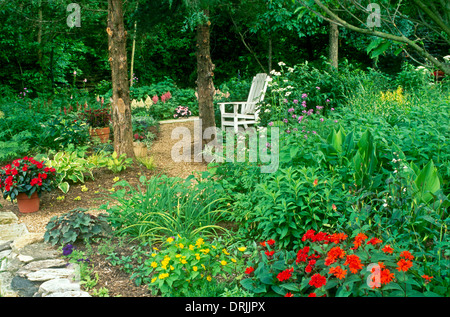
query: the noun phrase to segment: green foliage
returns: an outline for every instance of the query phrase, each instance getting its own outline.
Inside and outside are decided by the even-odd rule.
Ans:
[[[225,230],[216,224],[222,213],[220,209],[215,210],[217,205],[223,198],[218,197],[215,186],[212,182],[202,181],[196,184],[191,184],[191,178],[184,180],[177,178],[171,178],[164,175],[158,177],[153,177],[148,180],[142,176],[136,189],[125,181],[118,181],[113,187],[124,186],[110,195],[110,199],[117,203],[100,206],[109,213],[109,220],[119,235],[127,235],[142,240],[160,240],[165,236],[174,236],[178,234],[188,238],[201,233],[205,235],[214,235],[216,231]]]
[[[132,158],[127,158],[126,153],[119,155],[114,151],[111,155],[111,156],[104,157],[104,161],[100,164],[105,166],[114,173],[119,173],[123,171],[132,164],[133,161]]]
[[[71,211],[60,216],[56,216],[52,217],[46,226],[46,231],[44,235],[44,241],[49,243],[52,245],[61,245],[74,243],[78,240],[88,240],[101,234],[102,234],[106,219],[104,215],[94,216],[85,212],[88,210],[79,208]]]
[[[55,154],[52,159],[47,159],[46,165],[55,168],[58,174],[57,181],[58,187],[63,193],[67,193],[70,188],[70,182],[75,183],[79,182],[84,183],[86,176],[94,179],[92,170],[94,167],[94,165],[84,158],[79,156],[77,151],[62,151]]]
[[[135,258],[139,257],[138,264],[130,268],[131,277],[137,285],[147,284],[153,295],[170,296],[193,296],[197,294],[216,296],[223,291],[223,286],[218,285],[218,281],[226,281],[232,284],[242,276],[243,262],[243,252],[234,247],[227,248],[221,240],[207,241],[202,238],[187,239],[179,235],[167,238],[163,243],[149,252],[140,252],[131,256]],[[114,261],[115,265],[123,265],[127,259],[123,257],[118,259],[108,258]]]

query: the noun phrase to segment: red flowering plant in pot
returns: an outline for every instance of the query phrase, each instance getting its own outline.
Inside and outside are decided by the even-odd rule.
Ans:
[[[109,125],[111,121],[111,116],[109,108],[100,108],[98,109],[88,109],[81,113],[81,117],[90,127],[90,133],[92,137],[99,137],[102,143],[106,143],[109,139],[110,130]]]
[[[11,164],[6,165],[0,169],[0,191],[2,192],[4,200],[9,198],[13,203],[16,198],[19,205],[19,211],[24,212],[30,212],[37,211],[35,206],[31,210],[22,211],[20,203],[22,199],[27,197],[37,201],[37,209],[39,209],[39,199],[43,191],[50,191],[55,187],[56,171],[54,168],[45,166],[43,161],[38,161],[32,157],[22,157],[24,158],[14,160]]]

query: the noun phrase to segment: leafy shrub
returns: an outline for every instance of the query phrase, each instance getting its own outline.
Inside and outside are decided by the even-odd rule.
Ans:
[[[114,173],[119,173],[121,172],[131,165],[133,161],[132,158],[127,158],[125,153],[124,153],[119,156],[115,151],[109,156],[105,156],[100,166],[105,166]]]
[[[81,146],[86,144],[90,141],[89,135],[88,126],[82,121],[70,116],[54,116],[42,124],[42,136],[40,139],[39,148],[47,150],[53,150],[60,151],[65,149],[69,146]]]
[[[88,240],[93,237],[97,236],[101,234],[106,223],[106,219],[104,215],[93,216],[85,212],[88,210],[79,208],[71,211],[58,217],[56,216],[52,217],[46,226],[46,231],[44,235],[44,240],[53,245],[61,245],[73,243],[80,239],[82,240],[86,239]]]

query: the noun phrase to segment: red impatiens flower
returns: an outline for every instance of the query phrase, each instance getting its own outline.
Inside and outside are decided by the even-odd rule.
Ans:
[[[318,273],[317,273],[312,276],[310,282],[309,280],[309,285],[314,286],[317,288],[319,288],[322,286],[326,285],[326,277],[321,275]]]

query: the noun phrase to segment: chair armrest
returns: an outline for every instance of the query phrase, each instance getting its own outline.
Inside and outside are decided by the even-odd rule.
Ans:
[[[226,111],[225,113],[225,106],[228,105],[233,105],[233,113],[236,114],[240,111],[238,111],[239,106],[243,107],[244,105],[257,104],[257,102],[248,102],[244,101],[246,102],[219,102],[218,104],[220,108],[220,110],[222,114],[227,113]],[[241,109],[242,111],[242,108]]]

